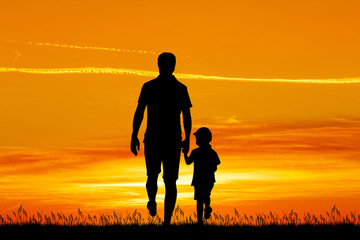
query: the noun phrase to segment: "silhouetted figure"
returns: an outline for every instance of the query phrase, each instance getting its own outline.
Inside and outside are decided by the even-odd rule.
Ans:
[[[220,160],[216,152],[212,148],[210,144],[212,137],[211,131],[207,128],[203,127],[197,130],[194,134],[196,138],[196,143],[199,147],[193,150],[189,157],[185,151],[184,154],[185,160],[187,165],[194,163],[194,168],[192,184],[190,185],[194,186],[194,193],[195,191],[194,199],[197,200],[197,209],[198,223],[201,224],[203,223],[203,210],[205,206],[204,218],[207,219],[211,216],[212,209],[210,206],[210,197],[215,181],[215,172],[217,169],[217,165],[220,165]]]
[[[156,200],[158,175],[161,171],[161,162],[163,165],[163,177],[165,185],[164,220],[164,225],[169,225],[176,201],[177,195],[176,181],[178,177],[181,147],[186,154],[189,150],[189,144],[191,129],[191,117],[190,108],[192,106],[186,86],[179,82],[172,74],[175,68],[176,60],[175,56],[171,53],[165,53],[159,55],[158,60],[159,76],[143,85],[138,101],[138,105],[134,115],[133,126],[133,131],[131,141],[131,150],[135,157],[140,149],[140,143],[138,137],[138,132],[143,119],[145,108],[147,108],[147,126],[144,141],[144,152],[148,179],[147,177],[146,187],[149,199],[147,207],[151,216],[155,216],[157,212]],[[181,112],[183,115],[183,122],[186,140],[182,141],[181,125],[180,116]]]

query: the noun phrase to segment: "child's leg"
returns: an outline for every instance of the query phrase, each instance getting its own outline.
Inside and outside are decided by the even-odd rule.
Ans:
[[[210,197],[204,201],[205,207],[205,209],[210,207],[210,201],[211,203]]]
[[[210,206],[210,196],[209,198],[205,200],[204,205],[205,203],[205,209],[204,218],[206,219],[210,218],[211,212],[212,212],[212,208]]]
[[[203,211],[203,202],[201,200],[197,200],[197,214],[198,222],[201,223],[202,223]]]
[[[212,210],[212,208],[210,206],[210,199],[211,191],[213,187],[213,183],[211,184],[209,184],[208,189],[207,196],[204,202],[205,206],[205,211],[204,218],[206,219],[210,218]]]

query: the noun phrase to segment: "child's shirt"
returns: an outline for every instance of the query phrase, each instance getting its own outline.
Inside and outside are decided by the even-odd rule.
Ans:
[[[193,150],[190,155],[188,159],[185,160],[188,165],[194,162],[194,170],[193,177],[191,185],[194,186],[199,184],[214,183],[215,181],[215,171],[217,170],[217,166],[221,163],[219,158],[216,152],[212,149],[211,145],[209,145],[205,147],[200,147]]]

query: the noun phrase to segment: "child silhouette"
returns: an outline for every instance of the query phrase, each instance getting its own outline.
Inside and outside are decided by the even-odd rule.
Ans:
[[[204,212],[204,218],[207,219],[211,216],[212,209],[210,206],[210,199],[211,191],[214,185],[215,179],[215,172],[220,162],[219,158],[217,154],[212,148],[210,144],[212,137],[211,131],[207,127],[202,127],[197,130],[194,134],[196,138],[196,143],[199,147],[193,150],[189,157],[186,152],[184,155],[187,166],[194,162],[194,166],[193,179],[191,185],[194,186],[194,198],[197,202],[197,209],[198,223],[201,224],[203,223],[203,212]],[[205,205],[205,212],[203,211]]]

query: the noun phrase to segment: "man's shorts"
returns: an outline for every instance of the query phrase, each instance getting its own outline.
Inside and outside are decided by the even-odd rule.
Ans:
[[[181,150],[181,141],[165,142],[155,142],[145,141],[144,145],[144,149],[145,159],[147,171],[147,176],[151,176],[158,175],[161,171],[161,162],[163,165],[163,177],[165,182],[168,180],[178,180],[179,167]]]

